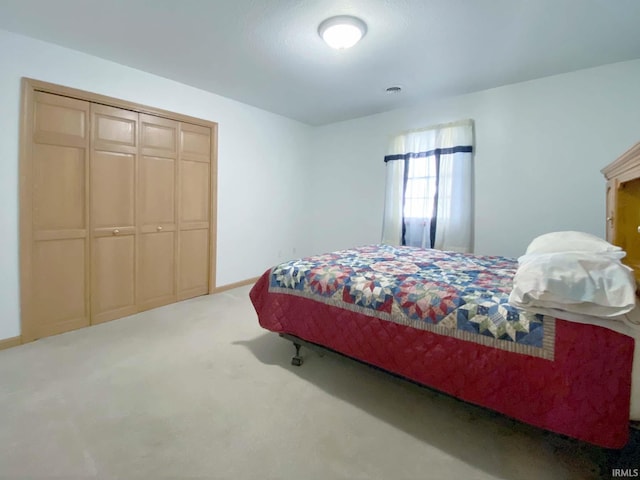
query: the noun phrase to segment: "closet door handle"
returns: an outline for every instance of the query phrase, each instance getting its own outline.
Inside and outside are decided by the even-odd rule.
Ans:
[[[113,232],[114,235],[116,235],[120,233],[119,229],[114,229]]]
[[[163,227],[162,226],[158,226],[157,229],[157,231],[162,231]]]

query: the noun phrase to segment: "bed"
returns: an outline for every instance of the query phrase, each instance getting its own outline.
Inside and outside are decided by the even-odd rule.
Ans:
[[[252,288],[250,296],[262,327],[292,339],[298,348],[302,341],[318,345],[477,405],[485,407],[532,425],[611,449],[620,449],[628,442],[630,417],[640,416],[637,398],[632,410],[632,371],[634,359],[634,337],[600,325],[570,321],[517,308],[508,302],[518,264],[515,259],[383,245],[368,245],[286,262],[266,271]],[[292,363],[302,363],[297,354]]]

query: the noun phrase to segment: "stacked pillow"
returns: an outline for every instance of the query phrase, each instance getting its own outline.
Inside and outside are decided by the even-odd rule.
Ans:
[[[610,318],[620,318],[635,307],[635,293],[636,287],[633,270],[621,263],[620,259],[627,254],[619,247],[615,246],[596,236],[581,232],[568,231],[549,233],[536,238],[530,243],[524,256],[520,257],[509,302],[515,306],[543,313],[555,314],[558,310],[580,315]]]

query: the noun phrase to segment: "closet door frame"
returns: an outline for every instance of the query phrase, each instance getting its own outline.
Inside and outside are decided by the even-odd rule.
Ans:
[[[38,339],[33,334],[33,296],[34,280],[31,274],[33,255],[31,250],[33,242],[32,211],[33,179],[32,157],[33,111],[36,92],[42,92],[128,110],[210,128],[211,132],[210,204],[209,259],[209,294],[217,292],[216,283],[217,207],[217,171],[218,127],[217,123],[128,101],[25,77],[22,77],[19,165],[19,253],[20,268],[21,344]]]

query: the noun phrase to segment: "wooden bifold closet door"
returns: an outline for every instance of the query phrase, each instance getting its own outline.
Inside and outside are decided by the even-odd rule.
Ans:
[[[42,337],[90,325],[89,292],[89,234],[88,191],[89,125],[90,103],[38,92],[35,96],[31,122],[30,161],[26,172],[30,181],[30,195],[24,197],[21,207],[29,210],[30,219],[27,225],[29,255],[23,259],[22,271],[27,281],[22,283],[22,295],[31,301],[22,304],[22,317],[30,320],[23,328],[23,334],[30,338]]]
[[[177,231],[176,209],[178,166],[178,151],[177,146],[178,122],[141,114],[141,153],[139,191],[139,212],[140,250],[139,261],[138,303],[146,308],[151,308],[176,301]]]
[[[211,169],[211,129],[200,126],[181,123],[179,149],[180,153],[179,172],[179,179],[178,248],[179,267],[178,276],[178,299],[182,300],[207,293],[209,287],[208,282],[209,273],[207,267],[210,261],[209,257],[211,206],[211,190],[209,182]]]
[[[138,160],[138,114],[130,111],[101,105],[91,104],[93,126],[90,173],[91,209],[91,247],[92,254],[91,271],[92,275],[91,308],[92,323],[99,323],[132,314],[136,312],[135,285],[136,219],[135,211],[136,175]]]
[[[21,169],[21,290],[23,342],[110,320],[212,291],[212,155],[215,145],[215,125],[207,126],[35,90],[25,104]]]

